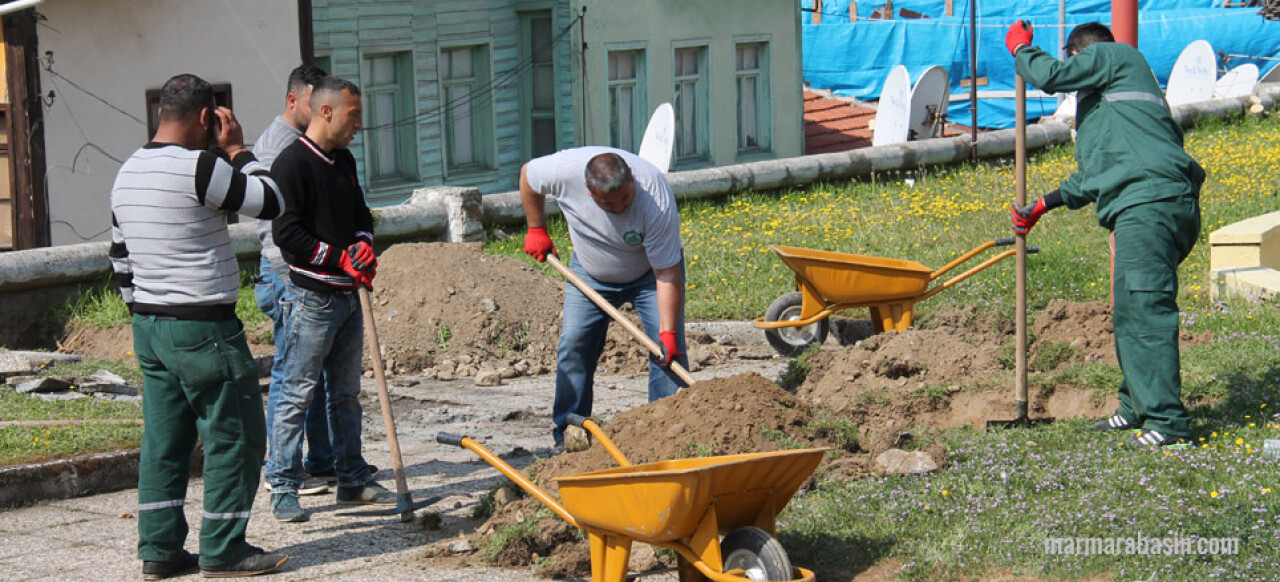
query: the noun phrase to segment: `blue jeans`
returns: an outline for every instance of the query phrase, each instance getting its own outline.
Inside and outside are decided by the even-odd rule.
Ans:
[[[610,317],[572,284],[566,284],[563,312],[563,326],[557,351],[556,392],[553,407],[553,440],[558,444],[562,442],[567,417],[571,412],[590,417],[592,408],[594,372],[604,348]],[[659,311],[657,302],[656,279],[652,271],[630,283],[618,284],[600,282],[589,276],[574,258],[568,267],[613,306],[618,307],[628,302],[632,303],[640,317],[645,334],[655,341],[659,341]],[[672,395],[683,385],[673,373],[651,361],[649,367],[649,402]],[[680,363],[688,368],[682,305],[678,323],[677,345],[680,351]]]
[[[267,259],[261,258],[258,276],[255,286],[255,293],[259,309],[273,321],[273,335],[276,351],[272,367],[266,407],[266,424],[269,438],[273,425],[274,409],[278,400],[284,372],[284,358],[287,317],[284,302],[291,302],[292,298],[288,293],[289,285],[283,281]],[[303,467],[310,473],[328,473],[334,470],[333,448],[330,441],[329,414],[326,410],[327,399],[324,392],[322,375],[311,406],[306,410],[305,439],[309,446]]]
[[[313,402],[322,373],[326,380],[324,388],[329,401],[332,442],[339,487],[360,486],[373,478],[361,452],[361,406],[359,402],[363,332],[361,308],[357,293],[319,292],[288,285],[294,299],[287,315],[284,376],[280,393],[274,410],[267,478],[274,492],[295,492],[305,475],[301,457],[301,444],[305,411]]]

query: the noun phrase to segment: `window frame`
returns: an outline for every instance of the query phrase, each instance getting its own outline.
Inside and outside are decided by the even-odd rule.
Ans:
[[[733,40],[734,45],[733,64],[734,75],[735,121],[735,150],[738,157],[750,157],[772,153],[773,145],[772,87],[771,82],[772,62],[771,39],[770,35],[737,36]],[[740,99],[740,82],[745,77],[755,77],[755,121],[758,145],[745,147],[742,144],[742,113]],[[757,49],[757,65],[752,74],[746,74],[738,68],[738,50],[745,45],[754,45]]]
[[[417,127],[414,70],[414,52],[411,48],[399,47],[380,48],[360,54],[361,93],[365,114],[365,128],[363,132],[364,168],[369,189],[377,189],[417,182],[421,174],[418,166]],[[382,154],[375,128],[374,117],[377,110],[377,96],[391,94],[393,99],[391,120],[405,122],[392,128],[395,133],[393,137],[396,173],[383,175],[378,173]],[[385,85],[374,84],[373,73],[374,60],[391,58],[395,79],[393,83]]]
[[[710,39],[691,39],[672,42],[671,59],[671,73],[672,103],[676,119],[676,131],[674,147],[674,165],[678,167],[686,167],[709,163],[712,155],[712,129],[710,101],[713,80],[710,65],[712,59]],[[694,93],[696,101],[692,112],[695,117],[694,136],[696,143],[694,154],[681,155],[681,147],[684,140],[683,106],[680,102],[680,85],[690,79],[694,81]],[[691,49],[698,50],[696,63],[698,72],[694,75],[677,75],[677,68],[680,52]]]
[[[648,43],[612,43],[606,44],[604,52],[603,76],[606,81],[606,109],[608,113],[606,120],[609,145],[637,154],[649,118],[648,97]],[[632,144],[623,144],[615,132],[613,91],[621,87],[632,87],[631,125],[630,129]],[[610,58],[613,54],[630,53],[634,56],[634,78],[614,80],[609,78]]]
[[[520,91],[521,133],[522,150],[525,160],[555,152],[560,147],[560,102],[556,80],[558,73],[556,54],[556,43],[552,42],[548,47],[549,53],[545,62],[530,63],[528,74],[522,75]],[[519,46],[520,63],[533,59],[532,34],[533,21],[544,18],[550,21],[550,38],[554,39],[557,32],[556,26],[557,22],[555,11],[550,8],[519,10],[520,29]],[[551,73],[552,104],[549,111],[535,111],[535,69],[542,66],[550,67]],[[534,128],[538,121],[549,121],[552,125],[554,145],[551,152],[541,153],[535,152]]]
[[[439,93],[443,172],[446,180],[497,171],[496,141],[493,99],[493,51],[491,39],[474,39],[439,45],[437,73]],[[452,139],[452,117],[454,110],[449,101],[449,87],[467,84],[471,95],[482,89],[485,96],[478,102],[469,97],[472,106],[469,112],[471,123],[472,156],[476,160],[465,164],[453,164],[455,144]],[[472,73],[470,77],[458,79],[446,79],[449,54],[459,50],[483,49],[483,54],[471,54]]]

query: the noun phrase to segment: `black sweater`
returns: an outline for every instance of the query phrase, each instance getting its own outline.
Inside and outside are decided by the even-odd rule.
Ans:
[[[340,257],[345,249],[359,240],[373,243],[373,219],[358,182],[355,160],[349,150],[341,147],[327,153],[307,137],[303,136],[282,151],[274,162],[271,172],[284,198],[284,210],[273,223],[273,237],[290,267],[292,283],[300,287],[317,291],[350,290],[356,286],[356,282],[339,267]]]

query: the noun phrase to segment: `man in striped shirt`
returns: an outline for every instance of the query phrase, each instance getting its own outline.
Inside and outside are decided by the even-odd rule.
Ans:
[[[255,365],[235,310],[239,286],[239,268],[226,222],[228,210],[265,219],[278,215],[284,203],[273,180],[242,143],[242,131],[230,110],[216,105],[212,85],[197,76],[185,74],[170,78],[161,89],[160,125],[152,141],[134,153],[120,168],[110,196],[113,219],[110,255],[115,281],[133,314],[134,349],[144,377],[144,431],[139,472],[138,545],[145,580],[171,577],[199,565],[206,577],[227,577],[259,574],[280,568],[289,558],[251,546],[244,540],[265,447],[265,425]],[[192,453],[198,438],[204,446],[204,494],[198,558],[183,549],[188,528],[183,510]],[[230,163],[205,149],[216,140]]]

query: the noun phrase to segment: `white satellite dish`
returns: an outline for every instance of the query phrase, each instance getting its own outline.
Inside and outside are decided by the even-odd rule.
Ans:
[[[939,66],[931,66],[922,74],[913,87],[909,100],[909,116],[908,127],[910,140],[921,140],[941,136],[945,122],[946,110],[949,100],[949,76],[946,70]]]
[[[1166,99],[1170,107],[1209,100],[1213,98],[1215,84],[1217,77],[1217,57],[1208,41],[1198,40],[1188,45],[1179,56],[1170,74],[1167,86]]]
[[[886,79],[878,101],[872,145],[876,146],[908,142],[909,131],[911,96],[911,85],[908,71],[905,66],[897,65],[890,72]]]
[[[1216,83],[1213,95],[1215,99],[1243,97],[1252,94],[1254,85],[1258,83],[1259,73],[1258,67],[1250,62],[1239,66],[1224,74]]]
[[[1074,118],[1076,114],[1078,104],[1077,97],[1077,92],[1072,91],[1063,95],[1062,99],[1052,117],[1060,119]]]
[[[1269,71],[1262,76],[1259,82],[1262,83],[1280,83],[1280,62],[1271,67]]]
[[[670,103],[664,102],[658,106],[652,115],[645,130],[637,155],[655,166],[665,174],[669,169],[673,150],[675,123],[674,111]]]

